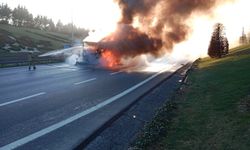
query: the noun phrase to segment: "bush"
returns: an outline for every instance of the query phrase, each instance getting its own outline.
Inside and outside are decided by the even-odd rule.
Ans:
[[[137,138],[137,139],[133,145],[133,148],[138,149],[144,149],[150,145],[152,143],[153,143],[159,139],[162,135],[166,134],[168,126],[169,126],[172,119],[174,115],[174,110],[178,108],[177,107],[176,103],[171,100],[170,100],[160,109],[158,111],[152,122],[151,122],[144,127],[143,131]]]

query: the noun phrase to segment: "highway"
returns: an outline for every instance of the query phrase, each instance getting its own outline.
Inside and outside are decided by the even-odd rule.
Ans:
[[[94,131],[104,122],[122,109],[124,105],[127,105],[153,86],[168,76],[174,71],[181,67],[181,65],[174,65],[171,72],[167,71],[162,73],[150,72],[127,72],[120,70],[115,71],[88,67],[86,66],[71,66],[64,64],[51,64],[49,65],[39,65],[35,71],[28,71],[28,67],[22,67],[4,68],[0,69],[0,149],[30,149],[31,145],[35,149],[70,149],[77,145],[83,139],[87,137]]]

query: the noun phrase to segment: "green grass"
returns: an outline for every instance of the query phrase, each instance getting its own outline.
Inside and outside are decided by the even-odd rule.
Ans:
[[[35,29],[20,27],[15,27],[13,26],[0,24],[0,29],[5,35],[6,36],[12,36],[19,40],[20,44],[25,46],[34,47],[35,45],[39,45],[41,43],[48,43],[48,45],[43,49],[41,50],[52,50],[62,48],[64,43],[69,43],[71,38],[71,35],[64,34],[52,32],[44,31],[39,30]],[[26,40],[31,41],[32,44],[28,44],[30,43]]]
[[[45,31],[29,28],[20,27],[16,27],[8,25],[0,24],[0,67],[6,67],[22,65],[27,65],[27,63],[23,63],[27,58],[22,55],[26,55],[23,53],[18,53],[22,50],[20,49],[34,50],[34,48],[38,49],[41,53],[44,53],[51,50],[62,49],[64,44],[72,42],[71,41],[71,35]],[[60,61],[56,59],[52,61],[50,60],[45,60],[38,62],[41,63],[45,63],[56,62]],[[8,46],[9,44],[9,48],[5,49],[7,44]]]
[[[177,108],[174,112],[175,116],[171,121],[164,126],[165,130],[159,135],[157,140],[150,140],[154,142],[146,143],[139,148],[145,149],[159,149],[196,150],[205,149],[248,150],[250,149],[250,85],[250,45],[232,49],[230,54],[224,58],[218,59],[205,58],[197,62],[191,72],[188,78],[188,84],[184,86],[182,90],[178,92],[174,99],[177,104]],[[153,122],[158,119],[165,120],[160,116],[156,116],[156,118]],[[148,129],[143,132],[150,132]],[[158,128],[159,124],[153,128]],[[139,142],[143,140],[143,138],[138,140]]]

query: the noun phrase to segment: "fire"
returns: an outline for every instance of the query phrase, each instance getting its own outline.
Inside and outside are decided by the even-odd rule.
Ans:
[[[103,50],[101,54],[102,62],[103,65],[108,67],[110,68],[114,68],[118,66],[120,61],[119,62],[119,57],[118,57],[113,53],[112,52],[112,51],[105,49],[107,50]]]

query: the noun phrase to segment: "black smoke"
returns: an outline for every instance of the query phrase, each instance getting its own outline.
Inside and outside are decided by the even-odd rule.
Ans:
[[[186,21],[194,14],[200,13],[202,14],[207,13],[211,13],[212,8],[217,4],[217,0],[113,0],[118,3],[122,13],[122,17],[118,23],[117,28],[115,32],[109,35],[99,42],[99,48],[112,50],[115,53],[123,57],[132,57],[143,54],[152,54],[158,56],[167,51],[171,51],[174,45],[183,41],[187,39],[188,35],[190,32],[190,28]],[[133,25],[136,18],[139,22],[140,26],[136,29]]]

